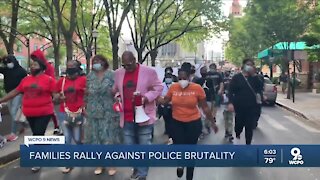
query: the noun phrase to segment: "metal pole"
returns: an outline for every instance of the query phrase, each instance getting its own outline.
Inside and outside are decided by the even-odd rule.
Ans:
[[[28,51],[28,64],[27,62],[28,65],[27,70],[29,70],[30,66],[30,39],[27,39],[27,43],[28,47],[27,45]]]
[[[294,50],[292,50],[292,56],[294,69],[293,76],[293,84],[292,91],[293,103],[295,103],[295,90],[296,76],[296,62],[294,58]]]

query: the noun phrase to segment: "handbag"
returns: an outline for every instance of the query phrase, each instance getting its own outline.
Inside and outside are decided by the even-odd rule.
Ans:
[[[17,113],[16,114],[15,120],[18,122],[24,123],[25,121],[26,123],[26,118],[22,111],[22,107],[20,106],[18,109]]]
[[[244,78],[247,84],[253,93],[256,98],[256,103],[258,104],[262,104],[262,98],[260,94],[255,92],[254,90],[248,81],[246,77],[245,79],[245,77],[242,73],[242,75]]]
[[[66,104],[65,99],[63,102],[64,108],[66,115],[67,115],[65,121],[64,119],[64,124],[71,126],[78,126],[83,124],[83,120],[84,120],[82,113],[83,113],[83,108],[79,108],[76,112],[70,111]],[[66,78],[64,78],[62,82],[62,86],[61,93],[64,97],[64,90],[65,82]]]

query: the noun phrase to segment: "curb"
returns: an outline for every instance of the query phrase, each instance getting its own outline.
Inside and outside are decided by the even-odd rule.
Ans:
[[[16,150],[11,152],[6,155],[1,157],[0,155],[0,167],[9,163],[19,158],[20,158],[20,145],[19,148]],[[49,131],[48,129],[46,134],[50,134],[50,136],[53,132],[53,131],[50,127]]]
[[[301,112],[295,110],[280,103],[276,102],[276,106],[277,105],[297,115],[298,115],[298,116],[310,121],[312,121],[310,119],[306,117],[303,113],[299,113]]]
[[[1,157],[0,158],[0,166],[4,165],[17,159],[20,158],[20,150],[19,150],[12,152],[5,156]]]

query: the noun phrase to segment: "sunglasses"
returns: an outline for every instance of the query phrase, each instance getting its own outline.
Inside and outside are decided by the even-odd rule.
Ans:
[[[122,64],[123,69],[124,68],[132,66],[134,64],[130,63],[132,64]]]

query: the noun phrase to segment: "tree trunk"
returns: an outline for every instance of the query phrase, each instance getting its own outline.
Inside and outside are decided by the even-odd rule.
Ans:
[[[118,68],[118,62],[119,64],[118,53],[119,48],[118,45],[118,40],[113,39],[112,42],[112,46],[113,62],[113,70],[119,69]]]
[[[155,67],[155,63],[158,53],[158,51],[156,50],[151,50],[150,54],[152,67]]]
[[[59,76],[60,58],[60,45],[58,44],[53,46],[54,50],[53,48],[54,53],[55,65],[55,72],[56,76]]]
[[[72,60],[73,58],[73,43],[72,36],[69,37],[71,38],[67,37],[69,38],[65,38],[66,44],[67,58],[67,62]]]
[[[136,49],[137,51],[138,58],[138,62],[141,64],[143,64],[143,57],[142,56],[143,50],[139,48],[140,49]]]
[[[90,67],[91,63],[90,60],[92,56],[92,54],[91,50],[88,50],[86,53],[86,72],[88,75],[90,71]]]

